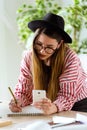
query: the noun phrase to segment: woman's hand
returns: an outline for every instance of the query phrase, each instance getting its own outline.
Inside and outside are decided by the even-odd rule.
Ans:
[[[50,115],[48,114],[56,113],[58,111],[57,106],[53,103],[52,103],[50,99],[47,98],[45,99],[40,100],[42,101],[36,102],[33,104],[36,108],[43,110],[44,114]]]
[[[17,105],[14,100],[10,100],[12,101],[9,103],[9,107],[12,112],[21,112],[22,111],[21,104],[18,100],[17,103]]]

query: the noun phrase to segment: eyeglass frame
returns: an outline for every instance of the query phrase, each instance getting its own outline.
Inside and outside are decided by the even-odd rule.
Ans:
[[[34,47],[34,49],[38,50],[36,51],[41,51],[43,48],[44,50],[47,54],[51,54],[57,50],[57,46],[56,49],[50,48],[51,47],[46,47],[42,46],[45,44],[40,44],[36,42],[33,47]],[[45,50],[48,49],[52,50],[52,52],[50,53]],[[34,46],[38,45],[38,46],[42,48],[40,49],[38,49]]]

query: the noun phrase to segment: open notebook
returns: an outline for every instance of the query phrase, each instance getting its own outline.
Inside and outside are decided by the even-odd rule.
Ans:
[[[44,115],[42,110],[40,110],[31,105],[27,106],[22,109],[22,112],[14,112],[16,113],[11,112],[6,115],[9,117],[22,116],[37,116]]]

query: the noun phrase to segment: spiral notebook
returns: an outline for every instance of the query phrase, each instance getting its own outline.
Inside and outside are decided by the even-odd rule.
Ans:
[[[44,115],[42,110],[40,110],[36,108],[31,105],[27,106],[22,109],[22,112],[14,112],[16,113],[11,112],[7,114],[8,117],[12,117],[21,116],[39,116]]]

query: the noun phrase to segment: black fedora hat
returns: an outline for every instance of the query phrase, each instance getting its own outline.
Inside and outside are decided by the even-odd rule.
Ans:
[[[47,27],[51,28],[55,28],[56,32],[57,30],[58,32],[63,38],[65,43],[72,43],[72,39],[71,38],[64,30],[64,24],[65,26],[64,20],[61,16],[51,13],[47,13],[42,20],[35,20],[28,23],[28,27],[34,32],[36,31],[36,29],[43,27],[49,28]]]

